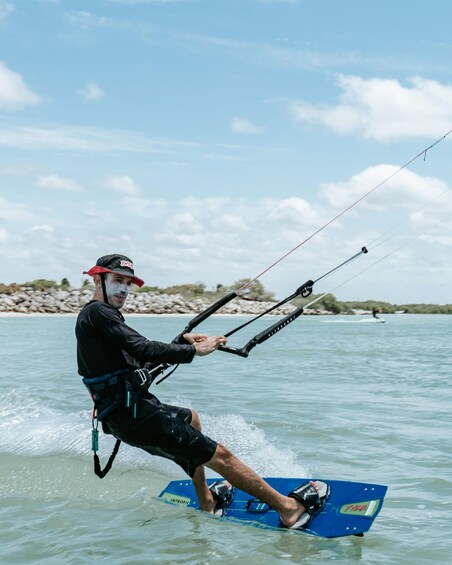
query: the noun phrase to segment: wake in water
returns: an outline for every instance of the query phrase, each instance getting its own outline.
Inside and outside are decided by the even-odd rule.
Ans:
[[[236,456],[262,476],[298,477],[306,476],[306,470],[295,462],[295,455],[290,449],[282,450],[268,441],[264,432],[257,427],[248,423],[241,415],[228,414],[219,416],[203,416],[204,428],[205,433],[230,449]]]
[[[91,466],[91,422],[89,410],[78,412],[68,412],[43,405],[38,399],[21,395],[12,390],[0,397],[0,452],[35,457],[66,454],[85,457]],[[204,433],[230,449],[245,463],[263,476],[306,476],[306,470],[296,463],[294,453],[290,450],[282,450],[271,443],[262,430],[246,421],[242,416],[234,414],[210,415],[200,414]],[[123,470],[141,468],[158,471],[179,478],[183,473],[173,462],[157,457],[153,457],[138,449],[122,444],[114,466]],[[113,448],[115,440],[112,436],[101,433],[99,454],[102,460],[108,457]],[[214,472],[206,470],[212,477]]]
[[[344,324],[369,323],[373,324],[378,323],[383,323],[386,321],[382,318],[377,319],[375,318],[363,318],[358,320],[354,319],[338,319],[330,320],[332,319],[325,320],[321,320],[322,323],[340,323]]]
[[[0,452],[5,452],[23,455],[41,456],[65,452],[80,454],[86,450],[82,448],[82,442],[88,441],[89,430],[85,423],[86,413],[71,414],[43,405],[36,398],[20,394],[14,389],[0,396]]]

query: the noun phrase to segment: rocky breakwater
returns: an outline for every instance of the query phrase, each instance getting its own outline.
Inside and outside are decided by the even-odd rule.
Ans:
[[[0,313],[39,314],[76,314],[92,298],[93,292],[91,288],[83,289],[64,289],[52,288],[44,290],[38,290],[26,287],[22,287],[12,292],[0,293]],[[189,301],[179,294],[162,294],[155,292],[145,292],[139,293],[131,292],[123,309],[124,314],[196,314],[202,311],[214,301],[200,297]],[[269,308],[274,303],[268,302],[248,301],[236,299],[224,306],[221,310],[220,314],[239,315],[257,315]],[[287,315],[295,309],[294,305],[287,304],[271,313],[277,315]],[[328,312],[314,310],[305,313],[319,314]]]

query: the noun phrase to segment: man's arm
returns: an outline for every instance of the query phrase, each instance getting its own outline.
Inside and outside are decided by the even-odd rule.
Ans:
[[[220,336],[209,336],[206,334],[201,334],[187,333],[182,336],[187,342],[193,345],[196,349],[195,355],[203,356],[208,354],[216,350],[221,345],[227,343],[227,338]]]
[[[149,340],[126,324],[121,314],[115,309],[104,303],[100,303],[93,313],[92,320],[94,326],[101,334],[105,338],[140,362],[145,363],[190,363],[195,355],[206,355],[217,349],[220,344],[225,342],[227,338],[217,337],[209,337],[204,334],[184,334],[183,338],[185,343],[167,343]]]

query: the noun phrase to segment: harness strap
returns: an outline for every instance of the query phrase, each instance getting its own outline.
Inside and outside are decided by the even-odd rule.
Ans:
[[[111,468],[120,446],[121,440],[117,439],[112,453],[104,469],[101,468],[100,461],[97,454],[98,448],[98,422],[102,420],[113,410],[123,404],[128,408],[133,410],[133,417],[136,418],[138,403],[142,393],[147,390],[152,382],[152,374],[146,369],[139,369],[133,370],[121,369],[109,374],[103,375],[99,377],[89,378],[84,377],[82,380],[89,392],[94,403],[92,418],[92,449],[94,453],[94,472],[100,478],[104,478]]]
[[[108,462],[103,470],[101,469],[100,460],[97,454],[98,446],[99,448],[98,435],[98,423],[99,421],[96,407],[94,407],[92,417],[92,449],[94,453],[93,457],[94,461],[94,471],[96,475],[100,478],[104,478],[111,468],[114,460],[118,452],[121,442],[117,437],[117,439],[112,453],[109,458]]]
[[[122,404],[124,396],[124,377],[130,371],[122,369],[112,373],[98,377],[92,378],[83,378],[82,380],[90,393],[94,404],[92,420],[92,445],[94,464],[94,473],[101,479],[105,477],[112,467],[113,462],[119,450],[121,440],[117,439],[113,450],[104,469],[101,468],[100,460],[97,453],[98,447],[98,422],[103,420],[108,414]]]
[[[108,414],[123,403],[124,397],[125,378],[131,371],[127,369],[121,369],[111,373],[99,377],[91,378],[82,377],[82,381],[87,388],[98,411],[97,418],[100,422]]]
[[[96,475],[100,478],[104,478],[111,468],[114,460],[118,452],[122,440],[117,439],[112,453],[104,469],[102,470],[100,465],[100,461],[96,451],[94,451],[94,471]]]

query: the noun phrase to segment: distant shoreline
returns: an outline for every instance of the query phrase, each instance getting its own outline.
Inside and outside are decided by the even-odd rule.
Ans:
[[[26,287],[7,294],[0,293],[0,316],[19,314],[23,316],[38,315],[75,315],[92,299],[93,293],[92,288],[82,289],[71,289],[51,288],[44,290],[36,290]],[[157,292],[131,292],[122,310],[125,315],[188,316],[193,316],[205,310],[213,301],[206,298],[185,299],[181,294],[164,294]],[[274,306],[274,302],[245,301],[241,299],[237,299],[224,306],[221,310],[221,315],[257,315],[266,311],[269,307]],[[294,305],[289,304],[274,310],[271,314],[282,315],[287,315],[295,309]],[[320,314],[329,313],[323,310],[317,309],[306,313]]]
[[[15,317],[20,318],[43,317],[63,317],[74,318],[78,316],[78,312],[65,312],[67,313],[59,312],[31,312],[27,313],[23,312],[9,311],[8,312],[0,311],[0,318],[8,318]],[[128,317],[141,317],[145,316],[150,317],[165,317],[169,318],[173,317],[182,318],[189,318],[197,313],[150,313],[126,312],[122,309],[121,312]],[[227,317],[254,315],[256,315],[250,312],[230,313],[226,313],[216,312],[212,316]],[[323,311],[321,315],[335,315],[331,312]],[[274,315],[273,311],[272,313],[266,314],[266,316],[270,317]],[[368,315],[372,313],[363,313],[361,315]],[[312,313],[304,312],[307,315],[312,315]]]
[[[13,288],[0,285],[0,316],[11,315],[76,315],[93,296],[93,287],[89,286],[81,289],[65,288],[58,286],[43,289],[17,285]],[[184,293],[168,293],[152,290],[141,292],[132,290],[122,311],[125,315],[138,315],[179,316],[183,315],[192,316],[199,314],[218,300],[218,295],[208,293],[185,296]],[[452,305],[413,304],[397,305],[377,301],[355,302],[340,302],[332,295],[326,295],[311,308],[305,308],[304,315],[371,315],[374,309],[381,315],[406,313],[423,314],[452,314]],[[275,300],[248,300],[238,297],[222,306],[220,315],[259,315],[264,313],[270,308],[275,306]],[[285,316],[293,312],[301,303],[296,300],[274,309],[269,315]],[[311,295],[306,301],[312,300],[315,295]]]

